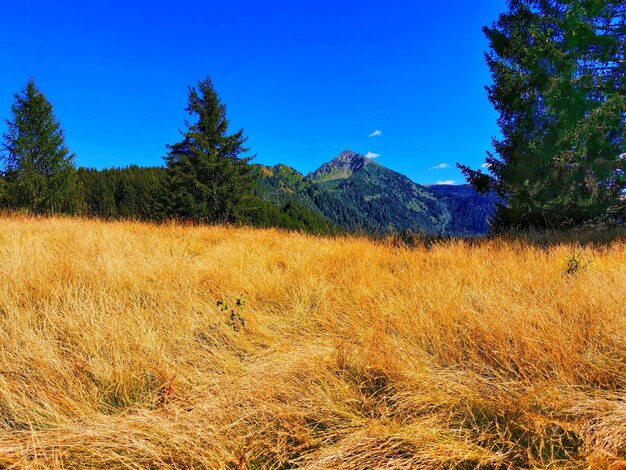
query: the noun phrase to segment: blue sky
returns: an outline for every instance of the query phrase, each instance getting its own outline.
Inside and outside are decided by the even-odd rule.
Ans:
[[[491,80],[482,55],[488,46],[479,28],[492,22],[505,7],[505,0],[379,1],[203,1],[180,0],[176,2],[140,1],[77,2],[32,0],[4,2],[0,20],[0,117],[7,118],[14,93],[22,89],[31,76],[53,104],[78,165],[99,168],[132,164],[161,166],[166,144],[176,142],[184,122],[187,87],[210,75],[222,100],[227,103],[232,129],[243,127],[259,164],[287,163],[306,174],[347,147],[361,153],[379,154],[378,161],[422,184],[442,181],[463,182],[454,162],[480,166],[496,132],[496,118],[483,87]],[[5,132],[4,118],[0,130]]]

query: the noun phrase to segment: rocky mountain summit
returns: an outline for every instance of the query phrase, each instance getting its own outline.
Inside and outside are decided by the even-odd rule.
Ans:
[[[316,170],[306,176],[311,180],[315,182],[324,182],[336,180],[340,180],[348,178],[367,165],[375,162],[362,155],[354,152],[348,149],[346,149],[329,162],[324,163]]]

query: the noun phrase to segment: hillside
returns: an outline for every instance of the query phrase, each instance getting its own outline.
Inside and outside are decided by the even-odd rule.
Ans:
[[[258,175],[257,192],[262,198],[275,204],[280,204],[291,199],[324,216],[337,225],[348,231],[364,231],[374,235],[408,230],[422,233],[452,235],[479,235],[488,232],[487,221],[494,208],[494,198],[490,196],[481,196],[466,186],[454,188],[435,186],[427,187],[414,183],[407,177],[350,150],[345,150],[332,160],[323,164],[316,170],[305,176],[284,164],[273,167],[257,167]]]
[[[16,217],[2,217],[0,223],[0,468],[252,468],[359,469],[368,468],[603,469],[626,456],[626,313],[625,309],[626,239],[591,234],[580,244],[557,234],[521,239],[453,240],[409,248],[393,240],[377,242],[355,237],[326,238],[271,230]]]
[[[471,235],[484,234],[489,232],[489,219],[494,214],[496,205],[497,199],[494,195],[486,195],[480,194],[467,185],[432,185],[427,187],[430,192],[445,206],[449,215],[446,229],[447,233],[455,235]]]

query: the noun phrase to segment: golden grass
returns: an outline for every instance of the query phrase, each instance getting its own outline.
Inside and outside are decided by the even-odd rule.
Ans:
[[[410,248],[359,238],[319,238],[298,234],[245,228],[157,226],[126,222],[112,223],[73,219],[39,219],[4,216],[0,223],[0,467],[15,468],[413,468],[572,468],[607,468],[626,456],[626,244],[623,238],[601,244],[579,245],[565,241],[547,247],[521,240],[447,241]],[[574,253],[582,263],[568,275],[568,260]],[[220,311],[215,302],[225,300],[230,310]],[[240,294],[247,301],[244,307],[234,306]]]

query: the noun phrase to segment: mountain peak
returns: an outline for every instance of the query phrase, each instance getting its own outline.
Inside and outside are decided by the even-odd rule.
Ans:
[[[359,170],[368,164],[373,163],[370,159],[347,148],[330,161],[323,164],[316,170],[308,176],[311,179],[317,182],[323,182],[335,180],[340,180],[348,178],[355,172]]]
[[[364,155],[355,152],[349,149],[343,151],[332,160],[333,162],[344,163],[351,165],[359,166],[359,167],[372,161]]]
[[[293,200],[302,206],[326,217],[333,223],[347,230],[366,231],[373,234],[386,233],[391,229],[399,231],[409,230],[421,233],[471,235],[482,234],[488,232],[488,220],[495,208],[496,199],[490,195],[480,195],[467,186],[422,186],[412,181],[407,177],[347,148],[305,177],[288,167],[279,165],[261,173],[259,180],[259,197],[280,207],[287,201]]]

